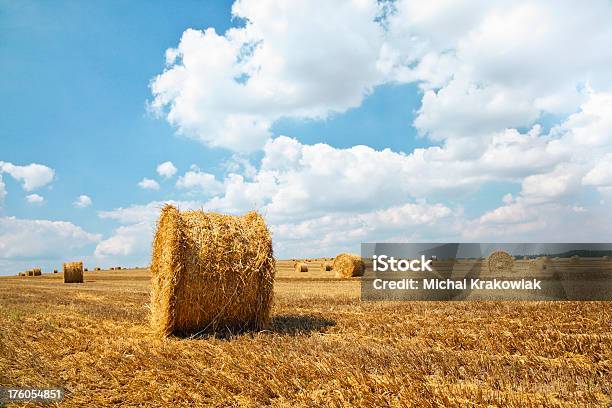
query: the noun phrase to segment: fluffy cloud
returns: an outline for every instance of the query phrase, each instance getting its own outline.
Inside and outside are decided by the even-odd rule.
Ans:
[[[196,190],[207,195],[213,195],[222,190],[222,183],[217,180],[214,175],[201,171],[196,165],[192,166],[190,171],[186,172],[184,175],[179,177],[176,183],[176,186],[181,189],[192,190]]]
[[[177,169],[171,161],[167,161],[158,165],[156,169],[157,173],[162,177],[168,179],[166,178],[171,178],[176,174],[177,170]]]
[[[1,173],[0,176],[0,209],[3,204],[5,198],[7,194],[6,190],[6,186],[4,182]]]
[[[34,259],[59,259],[71,254],[77,250],[99,241],[100,236],[86,232],[80,227],[69,222],[59,221],[19,219],[15,217],[0,217],[0,259],[5,260]]]
[[[475,1],[460,6],[451,2],[428,3],[403,0],[396,3],[396,9],[389,17],[387,43],[386,64],[391,75],[404,82],[418,81],[424,91],[422,104],[414,124],[422,133],[439,140],[455,137],[477,137],[509,127],[528,127],[544,113],[565,114],[575,112],[585,98],[584,88],[589,85],[598,91],[611,91],[612,75],[607,67],[612,59],[612,51],[608,45],[612,39],[612,30],[608,22],[612,16],[612,6],[606,1],[595,1],[585,8],[568,1],[517,2]],[[563,55],[572,55],[572,59],[563,59]]]
[[[582,183],[586,185],[591,185],[601,187],[612,187],[612,154],[608,154],[603,160],[595,165],[582,179]]]
[[[27,196],[26,197],[26,201],[31,204],[42,204],[44,201],[44,197],[41,196],[37,194],[31,194]]]
[[[180,132],[211,145],[242,151],[261,148],[270,137],[270,126],[281,117],[320,119],[355,106],[377,85],[392,82],[418,82],[425,93],[414,124],[421,133],[435,140],[478,138],[509,128],[530,127],[544,114],[568,114],[576,111],[586,96],[584,90],[588,86],[600,92],[611,91],[612,31],[612,6],[606,0],[597,0],[584,8],[571,1],[511,2],[474,0],[466,4],[401,0],[395,2],[359,1],[324,2],[314,1],[242,0],[234,4],[232,14],[246,23],[243,27],[230,29],[221,36],[213,29],[185,31],[177,48],[167,50],[167,70],[152,80],[153,107],[164,113]]]
[[[50,183],[53,179],[55,175],[54,170],[46,166],[34,163],[24,166],[15,165],[11,163],[0,161],[0,173],[3,172],[8,174],[22,183],[22,187],[27,191],[32,191],[42,187]]]
[[[166,51],[167,69],[151,81],[151,88],[154,98],[151,104],[153,108],[164,113],[168,121],[178,127],[179,132],[208,144],[243,152],[261,148],[270,136],[270,127],[274,121],[283,116],[302,118],[324,118],[333,112],[342,112],[361,103],[362,99],[381,80],[377,60],[383,40],[383,26],[375,20],[383,10],[375,1],[354,1],[328,2],[323,0],[296,2],[242,0],[233,4],[232,13],[234,17],[246,21],[244,27],[230,29],[221,36],[212,27],[201,31],[189,29],[184,32],[177,48]]]
[[[77,199],[73,204],[74,207],[79,208],[84,208],[89,206],[93,203],[90,197],[86,195],[80,195]]]
[[[139,187],[143,189],[155,190],[159,190],[160,186],[158,182],[152,179],[146,178],[145,176],[138,184]]]

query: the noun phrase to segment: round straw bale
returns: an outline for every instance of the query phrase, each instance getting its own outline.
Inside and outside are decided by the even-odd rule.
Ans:
[[[257,212],[250,212],[242,216],[232,216],[200,211],[181,211],[170,205],[165,205],[161,212],[154,238],[151,267],[152,280],[151,291],[151,324],[157,335],[166,336],[173,334],[185,335],[225,331],[260,330],[268,323],[273,294],[273,286],[275,271],[271,236],[263,218]]]
[[[26,276],[26,272],[20,272],[19,271],[18,276]]]
[[[331,271],[332,269],[332,263],[330,262],[323,262],[321,265],[323,271]]]
[[[28,277],[29,276],[34,276],[34,271],[30,269],[31,270],[26,271]]]
[[[94,271],[99,271],[102,269],[100,267],[96,267],[95,266]]]
[[[42,272],[40,268],[34,268],[32,269],[33,273],[33,276],[41,276]]]
[[[308,272],[308,267],[306,263],[302,263],[298,262],[295,265],[295,272],[299,273],[302,272]]]
[[[57,274],[58,272],[57,268],[56,270],[55,268],[53,271],[54,274]]]
[[[67,262],[63,264],[64,283],[83,283],[83,263],[80,261],[76,262]]]
[[[504,251],[494,251],[489,255],[487,263],[488,268],[491,273],[497,275],[512,272],[513,267],[515,259],[508,253]]]
[[[365,269],[365,265],[363,261],[360,256],[346,253],[342,253],[335,257],[332,266],[333,271],[335,271],[336,277],[343,278],[363,276]]]

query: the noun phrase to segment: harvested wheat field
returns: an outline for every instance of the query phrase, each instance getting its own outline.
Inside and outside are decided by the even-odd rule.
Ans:
[[[359,278],[338,279],[320,268],[321,260],[310,260],[312,273],[295,273],[293,261],[278,261],[270,326],[267,330],[215,337],[161,339],[152,334],[149,323],[150,273],[146,269],[88,272],[82,285],[64,285],[61,274],[45,274],[34,280],[14,276],[0,279],[0,386],[39,387],[61,386],[67,391],[63,406],[290,406],[497,407],[605,407],[612,399],[612,309],[609,302],[359,302]]]

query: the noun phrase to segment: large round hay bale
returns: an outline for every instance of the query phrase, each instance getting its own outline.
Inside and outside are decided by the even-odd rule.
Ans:
[[[83,283],[83,262],[80,261],[76,262],[69,262],[63,263],[64,283]]]
[[[34,276],[34,271],[30,269],[31,270],[26,271],[28,277],[29,276]]]
[[[323,271],[332,271],[332,263],[330,262],[322,262],[321,267]]]
[[[342,253],[335,257],[332,266],[333,271],[335,271],[336,277],[343,278],[363,276],[365,269],[365,265],[363,261],[360,256],[346,253]]]
[[[308,267],[306,263],[297,262],[295,265],[295,272],[298,273],[304,272],[308,272]]]
[[[504,251],[494,251],[488,256],[487,265],[489,270],[491,274],[496,275],[503,275],[501,274],[512,272],[513,267],[514,263],[514,259],[511,255]]]
[[[40,268],[34,268],[32,270],[33,272],[33,276],[41,276],[42,274],[42,272]]]
[[[212,333],[222,331],[260,330],[268,323],[273,294],[275,270],[271,236],[263,218],[257,212],[250,212],[241,217],[195,211],[181,212],[171,205],[165,205],[161,212],[154,240],[151,267],[152,280],[151,299],[151,321],[153,329],[162,336],[173,334],[185,335],[199,333]]]

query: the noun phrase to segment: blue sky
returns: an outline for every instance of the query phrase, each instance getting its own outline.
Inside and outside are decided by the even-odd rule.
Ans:
[[[31,191],[7,168],[0,172],[6,197],[0,193],[0,251],[0,273],[12,273],[34,261],[50,268],[68,255],[103,265],[118,263],[146,264],[156,207],[170,199],[183,207],[238,213],[255,207],[266,214],[273,229],[277,254],[290,257],[309,256],[314,247],[327,256],[341,250],[356,250],[362,240],[555,240],[563,230],[561,219],[578,226],[579,240],[606,239],[607,175],[609,136],[604,130],[609,120],[610,53],[603,50],[609,31],[604,17],[611,14],[609,2],[597,2],[588,10],[568,3],[555,10],[554,3],[505,5],[494,3],[474,14],[468,4],[460,13],[450,5],[425,13],[426,4],[399,2],[383,26],[377,2],[326,4],[240,1],[232,7],[232,2],[166,1],[45,2],[0,0],[0,161],[16,166],[43,165],[55,172],[53,180]],[[14,229],[28,230],[32,220],[48,220],[50,244],[29,248],[8,237]],[[548,26],[528,43],[530,18],[556,10]],[[578,55],[561,69],[553,56],[565,48]],[[603,48],[599,56],[584,52],[580,44],[598,38]],[[167,179],[156,173],[156,166],[170,160],[178,171]],[[510,27],[500,31],[484,23],[508,14]],[[89,196],[93,204],[80,209],[72,205],[81,194]],[[160,189],[143,189],[137,184],[144,178],[155,180]],[[458,27],[441,29],[443,20],[452,14]],[[584,27],[574,24],[558,35],[575,14]],[[42,197],[42,204],[25,200],[32,193]],[[585,145],[585,132],[597,140]],[[57,221],[71,223],[67,233]],[[62,254],[62,243],[70,250]]]

